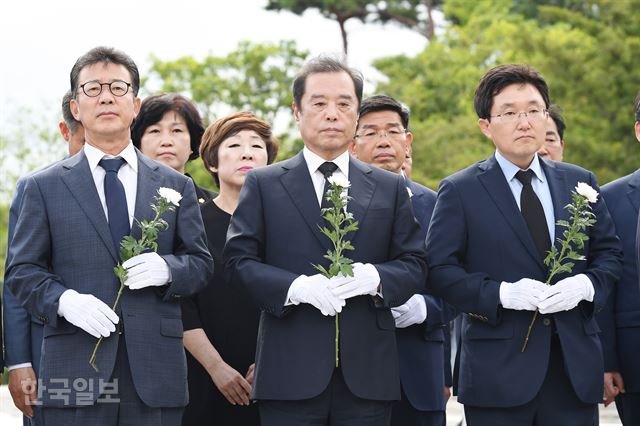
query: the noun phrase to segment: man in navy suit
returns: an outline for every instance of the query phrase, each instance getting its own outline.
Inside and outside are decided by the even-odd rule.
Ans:
[[[455,310],[439,298],[425,293],[413,295],[405,304],[391,309],[396,323],[396,336],[398,348],[402,394],[402,400],[393,404],[391,425],[403,426],[417,425],[442,426],[446,424],[446,403],[450,393],[451,376],[450,359],[450,345],[445,345],[445,341],[449,338],[448,323],[455,315]],[[409,110],[388,96],[378,95],[365,99],[360,107],[356,137],[350,147],[351,152],[360,160],[397,174],[403,174],[402,167],[414,137],[409,130]],[[421,237],[425,239],[436,199],[435,192],[410,180],[406,175],[405,181],[415,216],[421,227]]]
[[[242,190],[239,204],[230,224],[224,258],[231,282],[244,285],[261,310],[252,398],[259,401],[262,425],[389,425],[392,400],[401,399],[394,321],[391,308],[402,305],[414,294],[424,288],[426,269],[424,258],[424,246],[402,177],[368,165],[350,157],[347,149],[354,136],[363,83],[362,76],[339,61],[329,58],[318,58],[306,63],[293,83],[294,102],[293,110],[305,147],[292,159],[249,172]],[[318,263],[328,267],[328,261],[323,258],[331,243],[318,227],[324,223],[320,211],[325,180],[332,176],[350,180],[348,212],[359,222],[359,229],[348,236],[355,249],[344,254],[354,260],[354,277],[327,279],[311,266]],[[339,346],[336,354],[336,313],[339,317]]]
[[[120,424],[153,425],[180,425],[182,409],[187,403],[186,368],[179,301],[182,296],[192,294],[204,286],[212,269],[212,260],[206,248],[205,235],[193,184],[188,178],[143,156],[134,148],[130,138],[130,126],[139,109],[139,75],[135,63],[125,54],[112,48],[98,47],[79,57],[71,72],[71,112],[85,129],[85,145],[79,153],[29,177],[25,184],[23,198],[8,253],[7,284],[20,303],[45,325],[39,376],[39,395],[44,423],[48,425],[86,424],[111,426]],[[160,187],[171,188],[183,195],[176,210],[162,215],[169,227],[158,234],[157,252],[143,253],[124,262],[129,275],[115,312],[111,309],[118,293],[119,283],[112,269],[119,261],[119,244],[125,234],[140,239],[141,231],[133,219],[151,219],[154,215],[151,205]],[[104,338],[97,354],[98,372],[90,366],[89,360],[98,337]]]
[[[617,232],[622,242],[624,255],[622,276],[609,298],[605,308],[598,316],[599,323],[602,330],[601,338],[603,345],[605,368],[605,405],[610,404],[615,398],[616,408],[624,425],[640,425],[640,364],[637,357],[640,352],[640,291],[638,271],[638,245],[640,241],[638,224],[640,203],[640,170],[614,181],[602,187],[602,193],[613,218]],[[640,93],[635,100],[635,137],[640,141]]]
[[[43,331],[43,323],[37,318],[30,315],[21,305],[5,284],[3,289],[4,319],[4,326],[7,332],[5,347],[7,366],[9,370],[9,388],[14,404],[24,415],[23,422],[25,426],[42,424],[36,412],[38,407],[27,403],[36,401],[37,391],[36,373],[39,369]],[[75,120],[71,112],[70,105],[72,95],[69,90],[63,97],[62,104],[62,112],[63,120],[59,122],[60,133],[68,146],[68,155],[73,156],[81,150],[84,144],[84,129],[81,123]],[[8,232],[8,243],[12,240],[13,232],[24,193],[24,186],[28,178],[27,176],[18,180],[14,197],[10,209]]]
[[[537,71],[522,65],[501,65],[487,72],[477,88],[474,102],[481,130],[497,147],[494,155],[444,179],[441,184],[427,239],[427,253],[430,269],[429,284],[434,293],[464,312],[459,379],[459,400],[464,404],[467,421],[470,425],[512,426],[525,425],[564,426],[592,424],[602,395],[603,361],[595,313],[601,310],[621,270],[621,248],[609,213],[601,197],[591,206],[598,221],[585,231],[589,237],[582,251],[585,260],[576,260],[572,271],[555,276],[551,286],[544,285],[548,272],[543,260],[553,241],[562,237],[563,227],[555,227],[556,220],[569,220],[569,212],[564,207],[571,202],[571,192],[580,181],[598,189],[596,180],[591,172],[569,164],[541,160],[536,153],[544,141],[549,99],[547,83]],[[525,351],[521,349],[530,322],[536,309],[539,313]]]

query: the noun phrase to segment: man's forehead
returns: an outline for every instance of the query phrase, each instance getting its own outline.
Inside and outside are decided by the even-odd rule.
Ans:
[[[400,115],[396,111],[388,110],[381,110],[369,112],[363,115],[360,115],[358,125],[362,128],[389,127],[402,126],[402,121]]]
[[[123,65],[110,62],[99,62],[90,64],[82,68],[79,73],[79,78],[83,80],[83,77],[92,76],[111,77],[112,75],[114,79],[121,79],[124,77],[130,78],[130,74],[127,68]]]
[[[495,107],[504,107],[513,106],[517,104],[525,104],[529,105],[538,104],[544,104],[544,99],[536,87],[527,83],[525,84],[512,84],[505,87],[493,96],[493,102]]]
[[[305,84],[305,95],[311,98],[325,96],[338,96],[348,98],[355,98],[355,85],[350,75],[343,71],[339,72],[314,73],[307,76]]]

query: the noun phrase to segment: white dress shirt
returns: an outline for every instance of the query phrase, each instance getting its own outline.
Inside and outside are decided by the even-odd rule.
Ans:
[[[553,243],[555,239],[555,215],[553,203],[547,179],[540,164],[537,154],[535,154],[534,158],[527,170],[532,170],[535,176],[531,181],[532,187],[539,199],[543,208],[551,242]],[[508,183],[519,209],[521,209],[520,200],[523,185],[515,176],[521,169],[503,156],[496,149],[495,156],[497,161]]]
[[[321,200],[324,190],[325,179],[323,174],[318,169],[326,160],[314,153],[305,146],[303,149],[303,155],[307,165],[311,177],[318,202],[318,206],[321,206]],[[333,175],[343,177],[348,180],[349,176],[349,155],[348,151],[346,151],[330,162],[337,164],[338,168]]]

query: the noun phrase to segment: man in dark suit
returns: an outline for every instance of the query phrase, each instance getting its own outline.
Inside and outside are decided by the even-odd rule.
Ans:
[[[603,362],[597,324],[593,314],[602,308],[621,270],[621,250],[609,212],[601,199],[591,206],[598,221],[586,230],[589,239],[581,251],[585,260],[576,260],[571,272],[556,275],[551,286],[544,285],[548,272],[542,260],[554,240],[562,237],[563,227],[555,227],[556,220],[568,220],[570,214],[565,206],[571,202],[571,191],[580,181],[598,189],[596,180],[591,172],[569,164],[543,161],[535,154],[544,141],[549,97],[546,82],[536,70],[520,65],[502,65],[491,70],[481,79],[474,101],[481,131],[496,145],[495,155],[442,180],[427,239],[427,252],[430,269],[429,284],[434,292],[466,314],[463,318],[459,381],[459,400],[464,404],[468,425],[528,425],[563,426],[592,424],[602,393]],[[539,313],[525,351],[521,350],[529,324],[536,309]]]
[[[43,337],[43,324],[39,319],[29,314],[5,285],[3,289],[4,319],[4,326],[7,331],[5,346],[6,360],[9,371],[9,388],[14,404],[24,415],[23,422],[25,426],[42,424],[40,417],[37,413],[38,406],[29,405],[36,400],[37,392],[36,372],[40,364],[41,348]],[[75,120],[71,112],[70,105],[72,94],[69,90],[62,98],[62,114],[63,120],[59,122],[60,133],[68,146],[68,156],[73,156],[81,150],[84,144],[84,129],[81,123]],[[25,184],[30,175],[18,180],[13,200],[10,207],[8,234],[8,243],[11,243],[15,225],[21,206]]]
[[[445,341],[449,338],[448,323],[455,315],[455,310],[437,297],[425,293],[413,295],[405,304],[392,309],[396,324],[396,336],[398,348],[402,394],[402,400],[393,404],[391,424],[401,426],[419,425],[442,426],[446,424],[446,405],[450,392],[449,388],[451,384],[450,345],[445,345]],[[414,137],[409,130],[409,110],[388,96],[378,95],[365,99],[360,107],[356,136],[350,147],[351,152],[360,160],[397,174],[403,174],[402,167]],[[421,238],[425,239],[436,199],[435,192],[410,180],[405,175],[405,182],[416,218],[420,224]]]
[[[139,75],[135,63],[125,54],[111,48],[97,47],[80,57],[71,71],[72,113],[85,129],[85,146],[79,153],[29,177],[25,183],[23,199],[8,254],[7,281],[10,290],[27,310],[45,324],[39,375],[39,400],[43,403],[42,415],[46,425],[95,424],[179,425],[183,408],[187,401],[185,356],[183,346],[179,299],[204,287],[213,262],[206,248],[205,235],[192,181],[184,176],[145,157],[135,150],[130,139],[130,126],[139,109]],[[163,214],[169,228],[158,234],[157,251],[139,255],[123,263],[129,274],[115,313],[111,308],[117,296],[119,284],[112,268],[119,262],[119,242],[129,233],[139,239],[142,231],[132,219],[151,219],[154,214],[151,205],[160,187],[172,188],[183,195],[175,211]],[[104,337],[96,358],[97,372],[88,364],[97,337]]]
[[[231,221],[225,253],[229,281],[242,283],[261,310],[252,398],[259,401],[262,425],[388,425],[392,401],[401,398],[394,321],[390,308],[402,305],[425,285],[424,246],[402,177],[370,166],[350,157],[347,149],[354,136],[363,83],[362,76],[337,60],[318,58],[307,63],[296,77],[293,86],[294,101],[293,110],[305,147],[292,159],[250,172],[242,189],[239,205]],[[354,260],[354,277],[329,279],[317,273],[312,264],[329,265],[323,257],[330,245],[329,239],[320,232],[319,225],[324,224],[320,209],[325,181],[331,174],[350,181],[348,210],[359,223],[359,229],[348,236],[355,249],[344,254]],[[339,313],[339,348],[336,354],[336,313]]]
[[[597,317],[602,330],[601,337],[603,346],[605,367],[605,405],[610,404],[615,398],[616,408],[624,425],[640,425],[640,364],[637,357],[640,352],[640,291],[638,271],[638,245],[640,241],[638,224],[640,203],[640,170],[603,186],[602,193],[613,218],[617,232],[622,242],[624,256],[622,277],[613,290],[604,310]],[[635,137],[640,141],[640,93],[635,100]]]

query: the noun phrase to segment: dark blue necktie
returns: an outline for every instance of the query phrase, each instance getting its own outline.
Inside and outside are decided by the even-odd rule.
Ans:
[[[106,172],[104,183],[104,190],[107,207],[108,223],[117,254],[120,252],[120,243],[125,235],[129,235],[130,231],[130,227],[125,190],[117,175],[120,167],[127,162],[123,158],[108,159],[104,158],[98,163]]]

